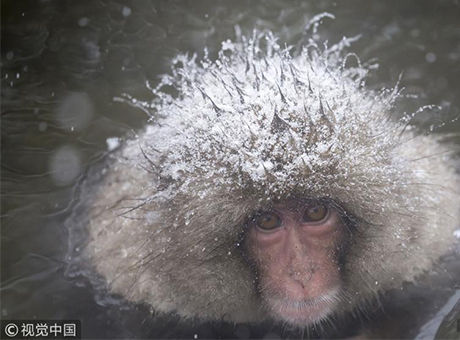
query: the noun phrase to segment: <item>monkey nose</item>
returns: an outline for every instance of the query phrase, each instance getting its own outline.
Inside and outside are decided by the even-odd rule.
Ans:
[[[303,269],[299,270],[294,268],[289,268],[288,273],[288,275],[292,281],[299,285],[304,289],[305,289],[306,284],[310,281],[313,275],[313,271],[311,270],[307,271]]]
[[[296,300],[303,300],[310,295],[308,282],[311,278],[311,275],[303,275],[300,273],[296,273],[298,274],[289,275],[289,277],[285,280],[283,285],[283,289],[289,299]]]

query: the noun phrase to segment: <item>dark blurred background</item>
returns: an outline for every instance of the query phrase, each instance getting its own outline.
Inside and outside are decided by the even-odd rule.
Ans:
[[[355,0],[348,1],[252,0],[129,1],[61,0],[1,0],[1,9],[1,308],[1,319],[82,319],[84,337],[161,337],[176,336],[205,338],[218,336],[243,337],[268,335],[245,326],[235,327],[230,325],[180,326],[174,317],[151,318],[147,307],[132,305],[108,296],[101,296],[86,281],[65,276],[68,246],[68,219],[78,198],[76,185],[88,169],[128,135],[147,124],[148,116],[143,110],[114,99],[126,94],[141,100],[152,100],[145,81],[155,84],[162,73],[168,72],[170,59],[180,52],[201,53],[206,46],[214,56],[223,40],[235,37],[235,25],[248,35],[255,29],[272,29],[284,42],[295,44],[301,37],[305,26],[314,15],[324,12],[334,13],[336,20],[326,18],[317,32],[332,44],[347,36],[362,35],[350,49],[363,60],[376,59],[380,66],[369,78],[369,87],[393,87],[401,74],[405,97],[398,104],[398,111],[410,113],[423,105],[434,104],[440,107],[418,114],[415,123],[426,133],[447,133],[451,142],[460,144],[460,3],[452,0],[436,1],[431,0],[383,1]],[[173,333],[175,326],[181,331]]]

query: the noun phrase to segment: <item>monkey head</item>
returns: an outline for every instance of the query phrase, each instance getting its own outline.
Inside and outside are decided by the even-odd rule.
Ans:
[[[111,290],[133,301],[150,303],[155,310],[208,320],[247,322],[272,319],[303,327],[365,307],[378,293],[412,280],[426,269],[454,243],[453,230],[459,221],[458,200],[458,176],[445,157],[447,149],[435,137],[417,134],[406,121],[392,116],[400,89],[369,90],[364,85],[370,66],[347,62],[355,56],[343,52],[351,40],[346,39],[328,48],[312,40],[299,52],[281,47],[271,33],[257,33],[251,38],[242,37],[236,42],[225,41],[216,59],[181,56],[174,58],[171,74],[163,77],[158,86],[152,89],[155,99],[148,103],[138,103],[152,114],[152,121],[138,137],[128,142],[106,166],[104,180],[92,199],[87,256],[94,267],[106,280]]]

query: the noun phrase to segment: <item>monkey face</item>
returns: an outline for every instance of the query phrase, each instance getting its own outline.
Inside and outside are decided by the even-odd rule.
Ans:
[[[271,209],[257,213],[248,225],[247,248],[250,257],[256,268],[259,293],[265,307],[274,318],[295,325],[303,326],[317,322],[328,316],[335,308],[338,302],[341,289],[341,284],[339,256],[341,248],[345,240],[345,226],[337,209],[319,201],[311,201],[305,202],[292,200],[275,204]]]

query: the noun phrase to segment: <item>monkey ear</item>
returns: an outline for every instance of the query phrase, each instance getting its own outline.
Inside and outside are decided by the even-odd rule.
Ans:
[[[277,112],[275,111],[271,124],[271,132],[276,134],[277,133],[281,133],[289,130],[290,129],[290,125],[285,121],[281,118],[279,116]]]

